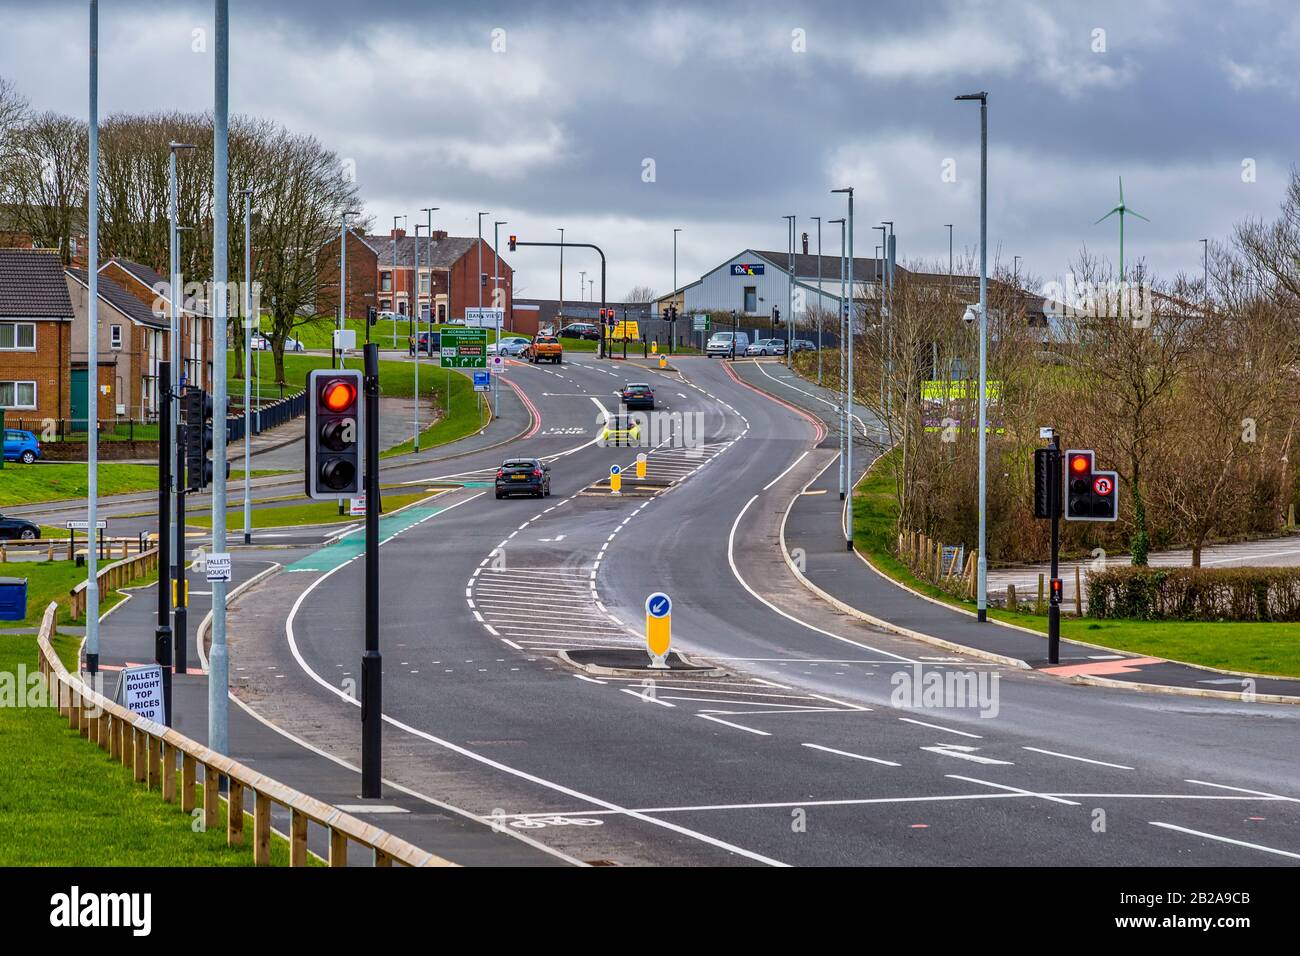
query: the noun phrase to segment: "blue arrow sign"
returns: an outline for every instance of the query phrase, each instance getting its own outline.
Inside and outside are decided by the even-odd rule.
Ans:
[[[622,470],[620,466],[616,464],[610,466],[610,475],[615,476],[620,475]]]
[[[668,595],[662,592],[655,592],[648,597],[646,601],[646,610],[649,615],[656,618],[660,618],[667,617],[671,611],[671,601]]]

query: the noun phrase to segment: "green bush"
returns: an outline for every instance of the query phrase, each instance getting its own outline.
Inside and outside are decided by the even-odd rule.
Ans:
[[[1300,568],[1287,567],[1219,568],[1160,568],[1125,566],[1089,574],[1086,580],[1090,617],[1154,620],[1300,622]]]

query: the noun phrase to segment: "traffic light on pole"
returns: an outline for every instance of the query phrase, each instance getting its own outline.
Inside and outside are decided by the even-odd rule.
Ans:
[[[508,241],[509,251],[516,251],[517,236],[513,235],[510,235]]]
[[[362,374],[359,370],[316,369],[310,373],[308,384],[309,396],[306,429],[306,495],[314,499],[329,500],[360,495],[362,491],[363,418]]]
[[[773,326],[781,326],[780,308],[776,306],[773,306],[772,313],[772,322]]]
[[[376,306],[369,306],[367,309],[367,319],[368,325],[372,326],[376,325],[378,313]]]
[[[1094,469],[1094,452],[1090,450],[1068,450],[1065,455],[1065,520],[1084,521],[1115,521],[1118,517],[1118,482],[1117,473],[1113,471],[1099,471]]]
[[[198,491],[210,485],[213,477],[213,465],[207,456],[213,445],[213,425],[214,407],[211,395],[202,389],[191,387],[186,390],[184,398],[185,437],[185,458],[186,464],[185,487],[191,491]],[[229,465],[227,461],[225,478],[229,478]]]

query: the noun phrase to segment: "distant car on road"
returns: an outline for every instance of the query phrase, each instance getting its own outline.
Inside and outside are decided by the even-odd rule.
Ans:
[[[526,349],[524,354],[531,363],[538,363],[548,361],[556,364],[563,363],[563,348],[558,338],[553,335],[539,334],[532,341]]]
[[[775,338],[765,338],[757,340],[746,348],[744,354],[748,356],[771,356],[784,355],[786,347],[783,340]]]
[[[20,518],[10,518],[0,515],[0,540],[36,540],[40,538],[40,530],[38,525]]]
[[[260,351],[271,350],[272,346],[271,341],[268,337],[260,333],[256,333],[252,336],[250,344],[253,351]],[[305,352],[305,347],[301,341],[292,337],[288,337],[285,341],[284,350],[287,352]]]
[[[530,339],[520,336],[503,336],[499,342],[489,344],[487,350],[489,355],[495,354],[499,351],[501,355],[515,357],[523,355],[530,343]]]
[[[654,389],[647,383],[627,383],[623,388],[620,394],[621,403],[628,409],[641,408],[653,410],[655,406]]]
[[[813,341],[804,339],[795,339],[791,345],[792,353],[798,353],[804,351],[816,351],[817,347]]]
[[[12,461],[20,461],[26,464],[31,464],[41,457],[40,444],[33,432],[19,429],[5,429],[4,435],[3,454],[5,460]]]
[[[749,344],[748,334],[744,332],[714,332],[706,344],[706,356],[711,357],[728,357],[734,354],[743,355]]]
[[[561,337],[597,341],[601,338],[600,327],[592,323],[574,322],[563,327],[559,333]]]
[[[513,494],[526,493],[536,497],[546,497],[550,495],[550,466],[535,458],[506,459],[497,472],[495,480],[495,493],[498,500]]]
[[[601,445],[636,445],[640,438],[639,423],[629,415],[611,415],[600,435]]]

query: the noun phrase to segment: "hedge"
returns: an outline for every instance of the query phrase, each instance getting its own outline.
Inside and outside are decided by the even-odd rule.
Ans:
[[[1087,578],[1088,615],[1092,617],[1152,620],[1300,622],[1300,567],[1200,568],[1160,568],[1123,566],[1089,574]]]

